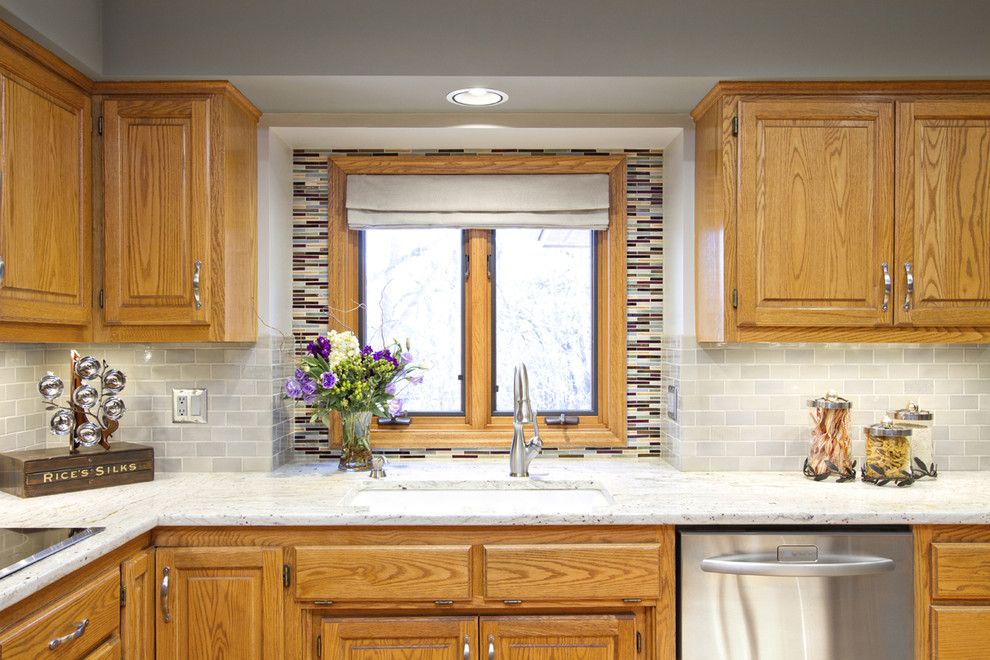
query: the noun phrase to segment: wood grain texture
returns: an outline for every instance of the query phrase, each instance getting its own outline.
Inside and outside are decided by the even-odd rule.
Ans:
[[[948,325],[990,327],[990,100],[914,100],[898,104],[898,116],[897,264],[898,302],[906,299],[904,263],[913,265],[915,285],[909,309],[897,304],[896,323],[918,327],[936,327]]]
[[[990,543],[933,543],[931,553],[932,587],[932,597],[936,599],[990,599]]]
[[[153,549],[146,549],[121,563],[121,583],[126,593],[126,602],[121,614],[120,636],[122,653],[129,660],[153,660],[155,656],[155,626],[156,590],[155,554]]]
[[[322,637],[322,658],[329,660],[465,660],[464,645],[468,644],[470,657],[478,658],[477,619],[473,617],[382,618],[327,618],[322,620],[319,630]]]
[[[574,616],[484,617],[480,619],[481,639],[484,644],[492,644],[494,648],[494,658],[498,660],[631,660],[636,657],[636,631],[635,618],[630,615]]]
[[[297,547],[295,552],[296,564],[295,590],[297,598],[348,601],[414,600],[419,601],[448,600],[463,601],[471,599],[471,545],[416,546],[412,545],[390,546],[358,546]]]
[[[156,646],[158,658],[189,659],[227,657],[247,660],[254,659],[275,660],[282,657],[283,624],[281,571],[282,551],[276,548],[158,548],[156,560],[156,579],[160,579],[166,566],[170,568],[169,606],[172,619],[168,624],[164,622],[160,606],[156,621]]]
[[[660,544],[625,544],[522,545],[484,545],[485,577],[484,595],[489,599],[553,599],[557,600],[590,599],[657,598],[660,594]]]
[[[54,603],[22,621],[0,635],[0,656],[5,660],[58,657],[70,659],[81,658],[117,631],[119,626],[119,572],[112,569],[96,577],[89,585],[70,592]],[[50,641],[72,632],[83,621],[88,619],[89,623],[80,637],[64,644],[56,654],[49,649]]]
[[[120,638],[113,636],[87,656],[85,660],[120,660],[125,657],[142,657],[140,656],[125,656]]]
[[[328,249],[330,329],[358,330],[360,293],[358,232],[347,229],[345,205],[347,174],[534,174],[603,173],[609,176],[610,204],[610,227],[596,237],[597,279],[597,332],[599,337],[626,336],[626,183],[625,156],[486,156],[452,157],[443,156],[387,157],[342,156],[329,158]],[[491,249],[491,231],[469,230],[466,236],[471,272],[465,287],[465,392],[465,416],[450,417],[417,416],[414,425],[404,428],[372,428],[373,442],[378,447],[451,447],[463,442],[465,433],[471,433],[472,443],[481,446],[503,446],[506,432],[511,433],[511,419],[491,415],[491,288],[484,266]],[[542,434],[545,445],[557,447],[605,447],[626,445],[626,348],[624,342],[599,342],[598,363],[599,380],[597,414],[581,416],[578,428],[544,427]],[[339,437],[336,422],[331,437]]]
[[[721,190],[724,174],[721,168],[722,134],[721,105],[714,105],[696,120],[695,159],[695,311],[696,337],[699,342],[725,342],[725,286],[726,280],[724,250],[725,240],[725,212],[723,208]]]
[[[167,95],[190,95],[194,96],[211,95],[223,96],[237,106],[238,110],[246,114],[256,122],[260,119],[262,113],[244,94],[228,81],[222,80],[125,80],[121,81],[95,81],[92,86],[92,94],[98,95],[158,96]]]
[[[738,326],[840,327],[845,326],[874,327],[890,324],[892,302],[882,311],[883,284],[881,262],[893,262],[892,225],[893,201],[893,104],[843,100],[754,100],[739,104],[739,191],[736,239],[738,246],[737,278],[739,294]]]
[[[0,55],[0,65],[8,65],[8,63],[29,60],[47,69],[50,74],[64,80],[75,87],[80,91],[90,92],[93,84],[92,80],[87,76],[50,51],[23,34],[7,22],[0,20],[0,40],[4,47],[0,50],[9,51],[8,55]]]
[[[954,606],[932,606],[931,611],[932,628],[931,653],[931,660],[975,660],[990,657],[990,607]]]

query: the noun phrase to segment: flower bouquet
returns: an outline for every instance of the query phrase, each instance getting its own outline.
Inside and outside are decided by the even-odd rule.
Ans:
[[[311,422],[320,420],[329,426],[329,417],[332,410],[340,413],[343,428],[342,447],[339,469],[347,471],[365,471],[371,468],[370,428],[372,415],[394,418],[403,414],[403,401],[396,396],[406,385],[422,383],[421,367],[413,364],[408,344],[404,347],[397,342],[377,351],[368,346],[361,348],[357,338],[352,332],[330,331],[327,336],[320,336],[308,344],[307,353],[301,360],[292,378],[286,381],[284,391],[291,399],[300,400],[312,408]]]

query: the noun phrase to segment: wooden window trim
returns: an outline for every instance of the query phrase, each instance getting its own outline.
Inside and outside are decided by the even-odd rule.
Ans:
[[[359,331],[359,233],[347,229],[345,203],[347,174],[607,174],[609,178],[609,228],[596,234],[598,311],[597,315],[598,363],[597,414],[581,416],[577,427],[552,427],[541,423],[541,434],[547,447],[607,447],[626,446],[626,160],[624,156],[342,156],[329,158],[328,236],[330,329]],[[486,260],[491,248],[488,230],[469,230],[467,244],[470,272],[465,288],[465,415],[461,417],[417,416],[410,428],[372,428],[373,446],[391,448],[508,447],[511,434],[511,417],[491,415],[491,291],[485,271]]]

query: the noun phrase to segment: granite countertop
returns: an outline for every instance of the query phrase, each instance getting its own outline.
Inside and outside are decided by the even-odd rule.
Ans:
[[[565,525],[655,524],[701,525],[834,524],[990,524],[990,472],[943,472],[937,481],[920,481],[908,488],[878,487],[858,481],[844,484],[811,482],[799,473],[736,472],[684,473],[657,459],[614,458],[600,459],[535,459],[529,480],[508,478],[508,459],[414,461],[390,464],[385,480],[370,480],[366,474],[339,474],[331,462],[285,466],[271,473],[206,473],[161,475],[155,482],[23,500],[0,492],[0,527],[102,526],[105,531],[0,581],[0,610],[33,593],[109,551],[158,526],[395,525]],[[482,496],[471,498],[439,494],[409,497],[411,506],[356,507],[348,503],[361,489],[430,489],[466,486]],[[561,489],[600,489],[598,505],[582,508]],[[524,494],[510,503],[487,491],[532,487],[554,490],[546,494]]]

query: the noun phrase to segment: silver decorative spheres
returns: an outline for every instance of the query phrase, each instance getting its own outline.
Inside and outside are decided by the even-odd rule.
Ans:
[[[55,401],[65,394],[66,384],[51,371],[41,378],[38,384],[38,390],[49,411],[53,411],[49,424],[51,433],[57,436],[70,436],[70,453],[76,453],[79,447],[91,447],[100,444],[109,449],[107,440],[119,426],[119,421],[126,413],[126,406],[118,394],[125,388],[126,376],[121,370],[109,368],[106,363],[91,356],[81,357],[72,351],[72,371],[73,377],[70,381],[72,388],[68,400],[61,404]]]
[[[53,434],[57,436],[63,436],[68,435],[72,432],[74,420],[72,414],[68,410],[60,409],[55,412],[50,421],[50,429]]]
[[[92,422],[85,422],[77,426],[75,433],[75,437],[81,446],[88,448],[94,446],[99,443],[102,438],[101,428]]]
[[[124,389],[126,382],[125,374],[119,370],[115,369],[108,369],[104,374],[102,380],[104,393],[113,394],[118,393]]]
[[[75,365],[75,374],[84,380],[90,380],[99,377],[102,365],[100,361],[91,356],[87,356],[78,360]]]
[[[75,389],[72,395],[72,399],[73,403],[86,410],[90,409],[99,401],[99,395],[97,391],[94,387],[87,385],[81,385]]]
[[[111,396],[104,401],[102,409],[103,409],[103,415],[108,419],[116,421],[123,417],[126,410],[124,403],[119,397]]]
[[[64,386],[63,381],[59,378],[50,372],[40,379],[38,387],[40,393],[43,399],[50,402],[61,396],[64,390]]]

